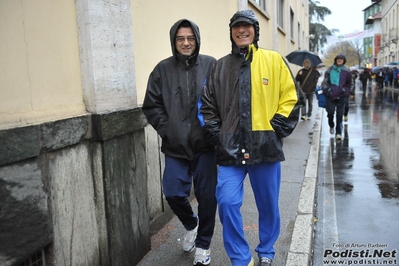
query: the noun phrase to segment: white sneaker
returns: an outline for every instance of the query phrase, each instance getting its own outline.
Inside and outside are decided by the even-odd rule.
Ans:
[[[196,248],[195,256],[194,258],[193,265],[209,265],[211,260],[210,255],[210,249],[208,249]]]
[[[307,120],[306,116],[302,116],[301,118],[304,122],[305,121]]]
[[[182,247],[185,252],[191,252],[195,247],[195,240],[197,235],[198,227],[198,223],[197,221],[197,226],[192,230],[187,232],[184,238],[182,243]]]
[[[339,134],[336,135],[336,140],[342,140],[342,136]]]

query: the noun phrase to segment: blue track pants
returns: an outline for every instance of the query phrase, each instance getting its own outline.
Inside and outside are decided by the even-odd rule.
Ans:
[[[273,259],[275,254],[274,245],[280,233],[280,217],[278,204],[281,178],[281,165],[279,161],[275,163],[264,163],[256,165],[236,166],[219,166],[218,182],[216,190],[216,197],[218,202],[219,214],[221,222],[223,226],[223,239],[225,248],[233,266],[245,266],[251,261],[251,254],[250,247],[244,236],[243,219],[240,210],[243,201],[244,189],[243,184],[248,173],[254,195],[259,216],[259,243],[255,250],[259,257],[267,257]]]

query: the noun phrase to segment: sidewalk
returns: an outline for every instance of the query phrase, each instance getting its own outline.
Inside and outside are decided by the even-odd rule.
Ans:
[[[282,164],[282,178],[280,195],[281,235],[275,245],[276,255],[272,266],[306,266],[311,259],[312,241],[312,229],[319,147],[322,113],[322,109],[318,108],[317,102],[314,102],[314,113],[310,121],[299,121],[298,125],[293,134],[284,140],[284,149],[286,160]],[[152,238],[152,249],[138,265],[145,266],[161,265],[166,266],[182,266],[192,265],[194,252],[186,253],[182,251],[180,242],[184,236],[185,230],[176,217],[175,217]],[[244,202],[241,209],[244,219],[246,237],[252,249],[252,254],[257,266],[257,255],[254,250],[258,242],[258,221],[257,210],[248,177],[245,182],[245,189]],[[231,265],[230,261],[225,252],[223,244],[221,224],[217,213],[215,231],[211,246],[211,266],[224,266]],[[197,206],[196,201],[191,202],[195,211]]]

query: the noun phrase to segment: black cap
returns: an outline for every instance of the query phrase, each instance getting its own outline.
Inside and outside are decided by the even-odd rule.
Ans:
[[[230,20],[229,26],[230,30],[230,39],[232,44],[232,48],[236,47],[236,46],[233,39],[231,34],[232,26],[240,22],[249,23],[247,24],[253,25],[253,26],[255,30],[255,34],[253,42],[253,43],[257,49],[258,47],[259,35],[260,31],[259,24],[258,20],[252,10],[240,10],[242,11],[237,11],[232,17]]]
[[[255,22],[250,19],[246,17],[239,17],[237,18],[231,22],[230,26],[232,27],[236,24],[240,22],[248,23],[249,24],[253,25],[254,23]]]

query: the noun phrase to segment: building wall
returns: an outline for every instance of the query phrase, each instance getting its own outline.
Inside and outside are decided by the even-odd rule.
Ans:
[[[219,58],[229,53],[231,47],[228,24],[231,17],[240,6],[254,10],[259,20],[261,31],[259,45],[264,48],[276,50],[285,55],[297,48],[305,49],[308,45],[308,3],[303,0],[286,0],[285,13],[285,27],[277,29],[275,18],[277,0],[267,0],[265,10],[259,6],[257,1],[233,1],[223,0],[219,1],[205,0],[200,2],[193,0],[178,0],[173,2],[173,9],[168,1],[138,1],[130,0],[130,5],[121,5],[111,11],[123,13],[124,9],[131,8],[133,28],[134,50],[125,49],[125,54],[127,58],[133,50],[135,61],[135,71],[121,71],[116,65],[110,66],[105,63],[114,61],[116,55],[106,46],[114,40],[115,49],[123,49],[119,44],[122,36],[128,35],[130,28],[122,28],[127,34],[114,34],[114,27],[119,24],[102,21],[96,28],[97,32],[89,31],[82,27],[78,27],[79,20],[84,21],[89,16],[77,11],[74,2],[66,1],[52,2],[38,0],[34,1],[0,1],[0,37],[3,41],[0,51],[1,59],[0,66],[1,92],[3,96],[0,100],[0,129],[15,127],[82,115],[87,112],[105,112],[109,109],[128,109],[129,105],[140,104],[144,97],[148,75],[160,60],[171,55],[169,30],[173,23],[181,18],[191,19],[199,25],[202,39],[201,52]],[[89,81],[86,73],[82,78],[82,69],[88,65],[101,65],[90,73],[90,78],[97,80],[97,85]],[[294,33],[295,39],[290,38],[290,7],[295,11]],[[79,42],[92,43],[98,47],[97,51],[79,48]],[[127,90],[124,96],[117,100],[108,96],[118,90]],[[107,7],[98,3],[92,10],[100,14]],[[112,107],[98,108],[100,99],[105,103],[112,102]],[[78,10],[90,9],[84,0],[75,2],[83,7]],[[85,53],[93,59],[80,62]],[[86,93],[87,89],[96,90],[96,95]],[[119,64],[133,61],[120,58]],[[298,21],[301,26],[301,33],[297,29]],[[136,89],[136,96],[128,92]],[[111,14],[109,18],[115,18],[115,14]],[[127,101],[122,100],[127,98],[132,98]],[[136,86],[133,90],[130,86]]]
[[[399,27],[398,23],[399,9],[399,0],[385,0],[381,2],[382,9],[381,14],[381,31],[382,39],[381,44],[383,46],[378,54],[378,65],[384,65],[390,62],[399,62]]]
[[[0,1],[0,38],[3,42],[0,46],[0,90],[2,97],[0,97],[0,129],[15,127],[49,121],[83,114],[86,112],[82,94],[81,76],[75,1],[55,1],[36,0],[34,1]]]
[[[279,51],[284,57],[293,49],[308,48],[308,5],[307,0],[285,0],[285,28],[278,30],[276,26],[275,12],[277,0],[266,0],[265,9],[258,5],[259,1],[252,0],[246,1],[238,1],[222,0],[218,1],[208,0],[199,1],[191,0],[174,0],[172,9],[169,1],[137,1],[131,0],[134,27],[133,34],[135,40],[134,47],[134,53],[136,65],[137,99],[140,106],[144,98],[147,81],[150,73],[159,61],[172,55],[169,32],[171,26],[178,20],[184,18],[192,20],[199,26],[201,35],[201,53],[212,55],[217,59],[231,52],[231,44],[229,36],[229,21],[233,14],[240,8],[253,9],[260,23],[260,37],[259,46],[264,48]],[[307,37],[300,44],[297,39],[297,21],[295,21],[295,39],[291,41],[289,23],[290,6],[294,10],[296,19],[300,21],[303,34]]]

